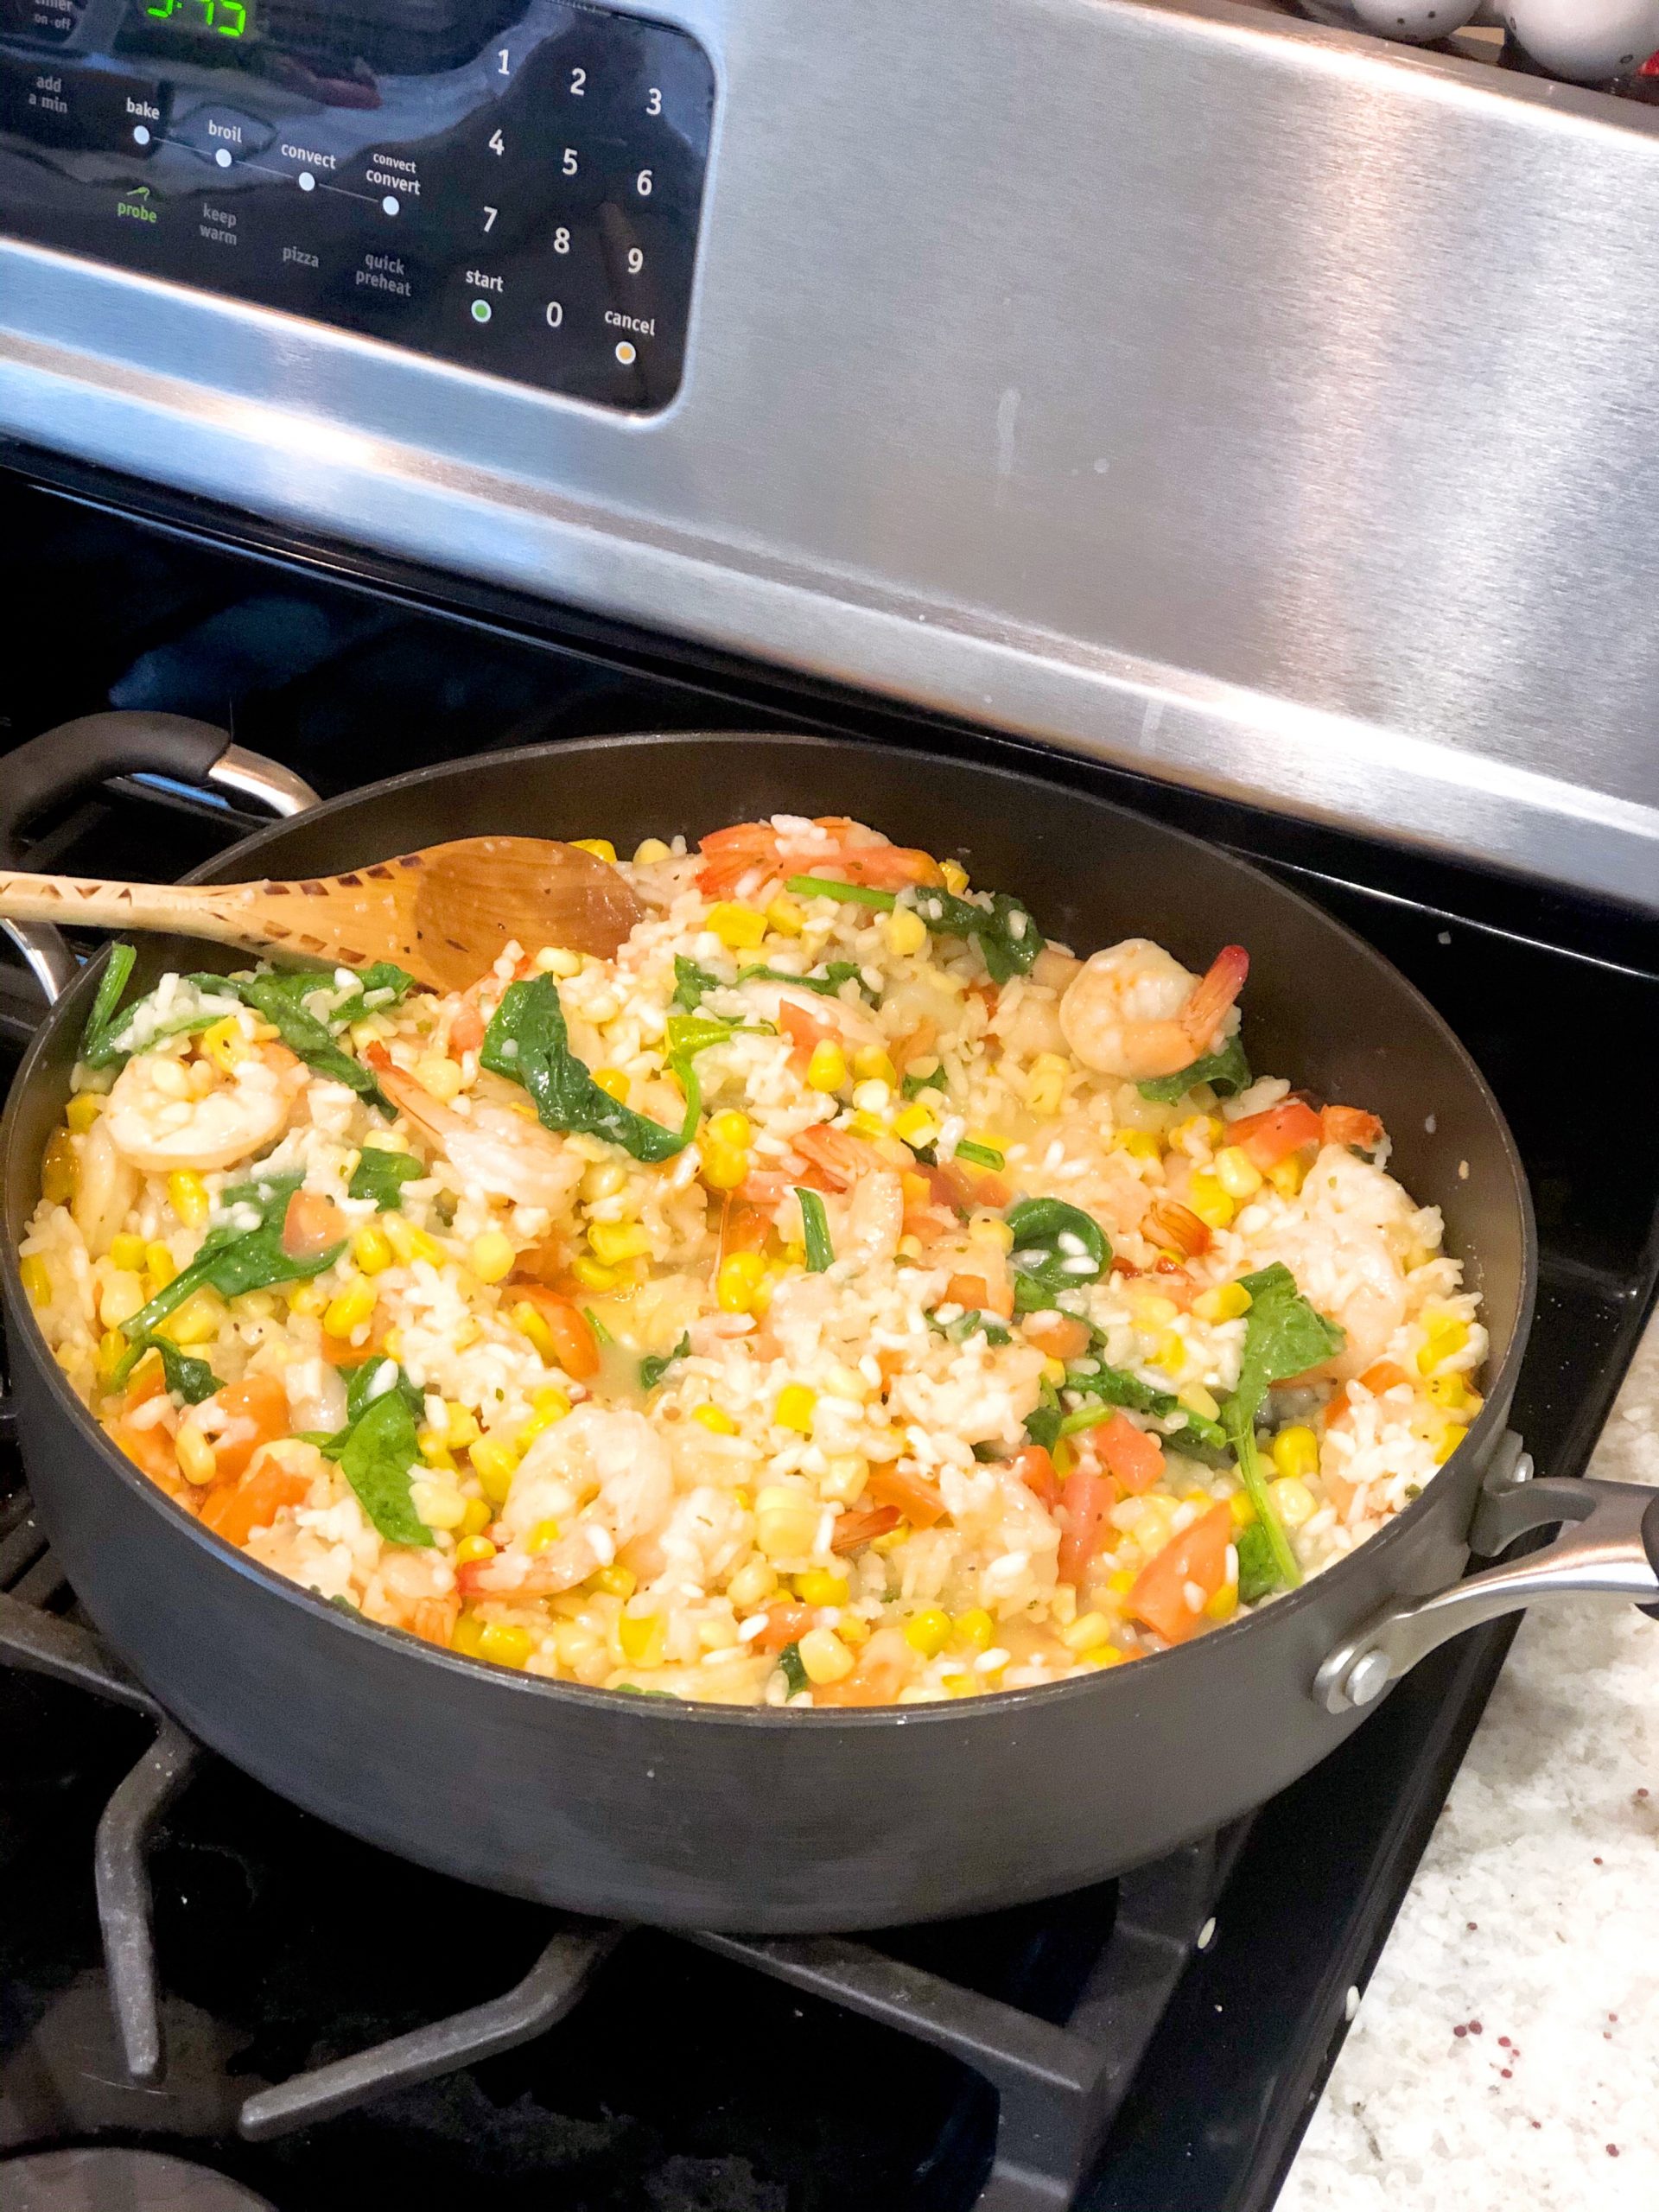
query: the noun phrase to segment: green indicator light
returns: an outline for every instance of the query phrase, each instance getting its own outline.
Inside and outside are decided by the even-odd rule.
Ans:
[[[487,323],[492,319],[492,308],[490,303],[483,298],[476,298],[472,303],[471,310],[474,320],[480,324]]]
[[[179,28],[209,33],[229,38],[242,38],[251,30],[252,0],[152,0],[144,9],[145,16],[151,21],[171,22]]]

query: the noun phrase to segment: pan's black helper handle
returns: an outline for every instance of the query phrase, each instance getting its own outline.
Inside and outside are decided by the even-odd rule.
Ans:
[[[75,720],[37,736],[0,760],[0,867],[23,867],[27,824],[119,775],[162,774],[187,784],[211,785],[244,798],[255,799],[279,816],[292,816],[317,803],[317,793],[290,770],[234,746],[226,731],[193,718],[149,711],[112,710]],[[0,923],[17,944],[49,1002],[60,996],[77,973],[77,963],[56,930],[41,924]]]
[[[1659,1618],[1659,1495],[1648,1486],[1585,1478],[1533,1480],[1530,1459],[1512,1432],[1503,1440],[1484,1486],[1470,1539],[1474,1551],[1492,1556],[1529,1529],[1560,1523],[1564,1532],[1550,1545],[1474,1574],[1426,1598],[1385,1608],[1329,1654],[1313,1679],[1313,1695],[1335,1713],[1370,1703],[1394,1681],[1451,1637],[1478,1624],[1532,1605],[1587,1601],[1636,1605]]]

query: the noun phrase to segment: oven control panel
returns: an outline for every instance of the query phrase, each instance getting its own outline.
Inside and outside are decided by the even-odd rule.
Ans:
[[[680,382],[714,102],[714,71],[700,44],[677,27],[564,0],[0,0],[0,232],[152,276],[328,323],[485,373],[631,411],[661,409]]]

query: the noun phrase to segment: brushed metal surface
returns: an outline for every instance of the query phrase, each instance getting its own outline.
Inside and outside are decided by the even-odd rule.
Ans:
[[[1648,110],[1212,0],[675,0],[657,8],[705,41],[721,80],[686,382],[676,404],[650,421],[627,420],[279,316],[0,242],[0,430],[316,530],[648,623],[1307,815],[1333,816],[1659,907],[1659,753],[1648,734],[1659,690],[1654,359],[1659,357],[1659,127]]]

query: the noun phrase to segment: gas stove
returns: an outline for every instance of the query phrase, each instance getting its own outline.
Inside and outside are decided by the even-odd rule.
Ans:
[[[1026,2212],[1074,2202],[1091,2212],[1260,2212],[1272,2202],[1508,1646],[1505,1626],[1465,1637],[1417,1669],[1336,1755],[1245,1824],[1111,1884],[1014,1912],[852,1941],[683,1936],[575,1921],[410,1867],[305,1816],[191,1745],[97,1643],[33,1522],[14,1449],[0,1433],[0,2199],[35,2211],[140,2202],[227,2212],[252,2202],[297,2212],[391,2200],[423,2212],[486,2184],[503,2212],[549,2202],[616,2212],[832,2212],[854,2206]],[[0,588],[30,649],[0,672],[0,742],[112,703],[211,718],[328,794],[425,761],[579,732],[713,726],[847,730],[1029,763],[1032,747],[726,657],[289,534],[35,454],[0,480]],[[1544,1471],[1580,1471],[1616,1392],[1659,1279],[1659,1163],[1612,1134],[1619,1101],[1652,1096],[1659,1066],[1659,924],[1632,912],[1053,753],[1046,769],[1232,846],[1327,906],[1416,980],[1466,1040],[1510,1116],[1539,1205],[1544,1284],[1515,1418]],[[249,826],[222,798],[149,779],[111,787],[41,835],[36,864],[111,874],[181,874]],[[39,1012],[21,969],[0,967],[3,1079]],[[1563,1065],[1617,1071],[1606,1097],[1562,1080]]]

